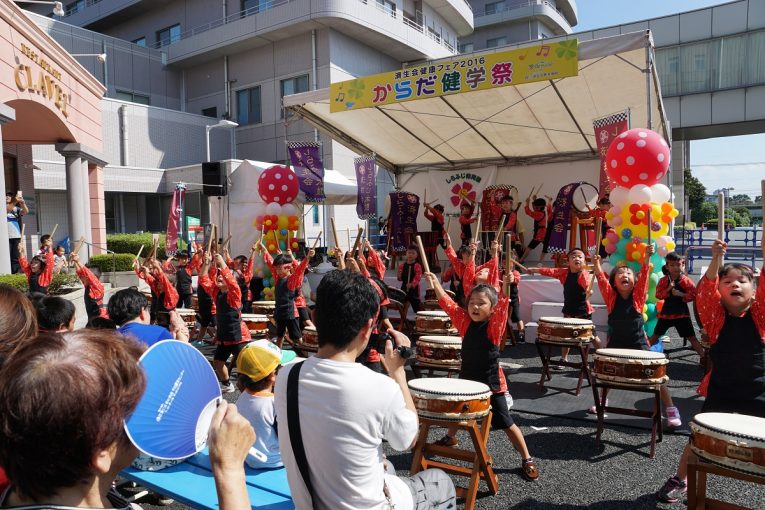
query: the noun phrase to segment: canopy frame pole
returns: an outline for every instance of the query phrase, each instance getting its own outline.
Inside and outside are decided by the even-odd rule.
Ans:
[[[549,80],[551,85],[553,89],[556,93],[571,119],[579,131],[583,139],[589,148],[590,151],[594,156],[597,152],[592,146],[589,140],[585,134],[573,113],[557,87],[555,82],[553,80]]]
[[[440,96],[440,99],[450,107],[458,117],[459,117],[477,134],[502,158],[504,159],[506,163],[509,162],[507,157],[485,136],[469,121],[449,102],[445,96]]]
[[[380,106],[374,108],[377,110],[389,119],[428,149],[436,154],[453,167],[455,166],[455,163],[447,158],[437,150],[437,149],[426,143],[418,136],[405,126],[399,122],[389,114],[385,112]]]
[[[647,128],[653,130],[653,123],[651,91],[652,64],[651,51],[650,45],[646,45],[645,49],[646,57],[646,69],[643,71],[646,75],[646,85],[647,107]]]

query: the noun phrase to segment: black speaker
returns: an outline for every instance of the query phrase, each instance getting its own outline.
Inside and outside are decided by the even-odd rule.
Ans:
[[[202,165],[203,194],[207,196],[227,196],[227,178],[224,164],[221,162],[204,162]]]

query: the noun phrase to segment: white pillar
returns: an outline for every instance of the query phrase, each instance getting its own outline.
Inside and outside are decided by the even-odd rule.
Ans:
[[[92,237],[91,203],[89,169],[89,160],[81,156],[80,162],[82,170],[81,171],[82,184],[85,196],[85,214],[86,240],[91,243],[93,242]],[[84,254],[90,255],[94,253],[93,248],[88,246]],[[78,238],[74,238],[70,236],[70,242],[75,242]],[[85,256],[83,260],[88,260]]]
[[[90,231],[87,226],[89,221],[90,208],[89,205],[89,194],[84,184],[87,178],[87,171],[83,177],[84,168],[82,164],[82,158],[78,155],[65,153],[65,162],[67,193],[68,219],[69,235],[71,242],[84,237],[86,241],[90,242]],[[85,255],[85,253],[81,253],[81,257]]]
[[[7,225],[4,223],[0,228],[0,274],[11,274],[10,252]],[[2,125],[15,120],[15,110],[7,105],[0,104],[0,155],[3,152],[1,127]],[[5,177],[4,172],[0,172],[0,196],[5,199],[6,188],[5,183]]]

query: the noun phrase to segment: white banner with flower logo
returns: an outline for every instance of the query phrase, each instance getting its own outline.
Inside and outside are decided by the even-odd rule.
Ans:
[[[442,170],[433,170],[428,172],[427,202],[436,203],[443,205],[446,213],[458,213],[460,206],[463,202],[470,203],[477,205],[482,200],[482,193],[485,188],[495,183],[497,171],[496,165],[486,167],[467,170],[446,171]]]

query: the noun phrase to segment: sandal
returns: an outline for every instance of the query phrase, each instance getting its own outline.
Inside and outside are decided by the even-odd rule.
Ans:
[[[434,444],[440,446],[455,446],[459,443],[456,437],[448,436],[450,435],[446,434],[441,439],[437,440]]]
[[[522,475],[526,480],[531,481],[535,481],[539,476],[539,471],[535,462],[533,458],[529,458],[522,461]]]

